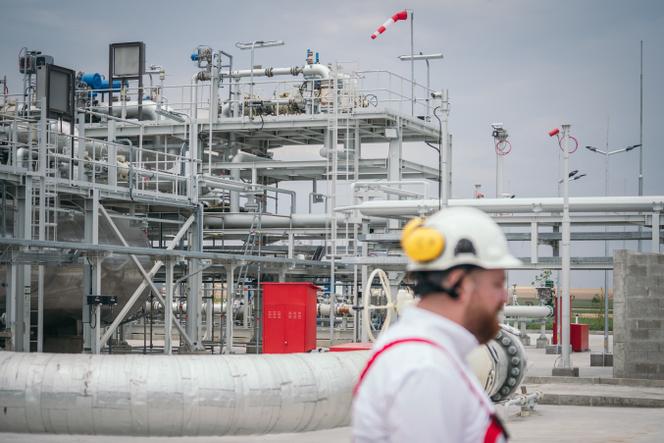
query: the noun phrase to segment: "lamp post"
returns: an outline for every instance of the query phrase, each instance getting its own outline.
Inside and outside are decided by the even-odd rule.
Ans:
[[[561,308],[562,312],[561,339],[562,348],[561,346],[562,367],[558,368],[553,368],[553,375],[578,376],[578,368],[572,368],[571,364],[570,345],[570,263],[571,260],[570,253],[571,234],[570,229],[571,222],[570,220],[569,201],[569,184],[570,178],[576,175],[579,171],[573,171],[573,175],[569,169],[569,162],[570,154],[576,151],[578,147],[578,141],[570,133],[570,124],[563,124],[561,129],[555,129],[549,132],[550,137],[557,136],[558,146],[563,150],[564,156],[564,166],[562,178],[563,190],[562,240],[561,245],[562,258],[561,267],[561,273],[562,299]],[[570,141],[575,143],[573,148],[570,146]]]
[[[504,128],[502,123],[491,123],[492,131],[492,138],[493,136],[496,155],[496,198],[502,198],[503,168],[503,158],[510,153],[512,148],[511,143],[507,140],[509,136],[508,132]]]
[[[426,121],[429,121],[430,117],[430,105],[429,107],[430,99],[430,65],[429,60],[438,59],[443,59],[443,53],[438,53],[424,54],[420,51],[418,55],[400,55],[398,58],[402,61],[411,61],[412,64],[417,60],[425,60],[427,69],[426,100],[427,112],[426,117]]]
[[[628,152],[636,148],[641,147],[641,143],[610,151],[608,149],[608,141],[607,143],[607,151],[601,150],[593,146],[586,146],[584,147],[590,151],[604,156],[604,165],[605,169],[604,180],[604,195],[608,197],[608,184],[609,162],[609,156],[624,152]],[[605,269],[604,274],[604,346],[603,353],[604,355],[609,354],[608,335],[608,313],[609,309],[608,302],[608,273]],[[604,252],[605,258],[608,254],[608,241],[604,240]],[[603,362],[605,361],[603,357]]]
[[[262,48],[280,46],[284,45],[286,43],[282,40],[270,40],[266,41],[262,40],[256,40],[258,41],[244,42],[236,42],[235,45],[238,48],[242,50],[251,50],[250,92],[250,99],[254,98],[253,97],[253,89],[254,83],[253,79],[254,65],[254,52],[256,48]],[[251,115],[251,109],[250,112]]]

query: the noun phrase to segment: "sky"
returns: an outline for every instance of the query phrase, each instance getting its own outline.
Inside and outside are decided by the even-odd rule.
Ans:
[[[415,51],[444,53],[444,59],[431,61],[431,88],[449,90],[451,105],[449,129],[453,135],[453,197],[469,198],[478,182],[489,197],[495,194],[495,159],[490,123],[503,121],[514,150],[504,159],[505,191],[520,197],[557,195],[559,148],[546,132],[567,122],[581,146],[591,145],[610,150],[639,143],[640,40],[644,41],[643,84],[643,128],[644,194],[664,195],[664,153],[659,132],[664,116],[664,1],[569,0],[549,1],[520,0],[410,1],[253,1],[117,1],[97,4],[87,1],[3,0],[0,9],[3,18],[0,33],[0,76],[7,75],[11,92],[18,92],[17,54],[22,45],[55,56],[55,63],[78,70],[107,72],[109,42],[141,40],[146,43],[147,62],[165,66],[168,84],[185,84],[197,69],[188,57],[194,47],[204,44],[233,53],[239,67],[249,67],[249,52],[235,49],[236,41],[282,39],[286,46],[256,51],[256,63],[265,66],[302,66],[307,47],[321,53],[321,62],[352,62],[363,69],[384,69],[409,77],[410,64],[399,61],[396,56],[410,52],[409,25],[399,21],[374,41],[368,37],[385,19],[404,7],[414,10]],[[572,156],[571,167],[588,175],[570,185],[571,196],[604,195],[604,158],[581,148]],[[608,190],[610,195],[637,195],[639,154],[636,150],[610,157]],[[437,154],[422,144],[405,146],[406,158],[435,163]],[[425,83],[424,62],[416,65],[416,80]]]

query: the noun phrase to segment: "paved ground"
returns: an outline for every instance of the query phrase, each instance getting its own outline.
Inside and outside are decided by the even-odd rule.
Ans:
[[[529,393],[538,390],[544,393],[543,404],[538,405],[534,413],[527,417],[516,416],[517,409],[508,410],[508,428],[512,436],[511,442],[572,442],[576,443],[609,442],[664,443],[664,383],[645,382],[641,383],[612,379],[612,368],[590,367],[590,352],[575,353],[572,358],[573,366],[579,367],[580,379],[564,379],[551,377],[551,369],[557,361],[559,356],[545,354],[544,349],[528,348],[529,374],[537,383],[526,383]],[[0,433],[0,442],[17,443],[72,443],[92,441],[96,443],[115,443],[119,441],[135,443],[206,443],[210,442],[231,443],[268,442],[298,443],[311,442],[341,442],[350,440],[350,427],[308,433],[234,437],[202,437],[174,438],[99,436],[89,436],[17,434]],[[629,404],[629,400],[644,406],[660,406],[657,408],[631,407],[571,406],[580,404],[619,405]],[[603,335],[590,335],[590,348],[601,352],[603,345]],[[532,334],[533,344],[538,334]]]
[[[508,429],[511,434],[511,442],[516,443],[536,442],[541,443],[597,443],[601,442],[662,443],[664,439],[664,409],[622,408],[605,408],[573,406],[539,406],[534,414],[528,417],[511,419],[508,423]],[[303,443],[307,442],[328,443],[350,441],[350,428],[339,428],[331,430],[296,434],[281,434],[262,436],[228,437],[199,437],[177,438],[94,436],[0,434],[0,441],[8,443],[75,443],[92,441],[96,443],[115,443],[119,441],[134,443],[238,443],[261,442],[286,443]]]
[[[591,351],[572,353],[571,357],[572,367],[579,367],[579,377],[613,377],[613,367],[590,367],[590,356],[591,352],[601,352],[603,349],[603,343],[604,339],[603,335],[590,334],[589,339],[589,344]],[[529,333],[533,346],[528,346],[528,376],[552,376],[552,367],[561,365],[561,356],[554,354],[546,354],[544,349],[536,349],[535,344],[539,334]],[[612,351],[613,347],[613,342],[611,334],[609,337],[609,350]],[[548,334],[549,343],[551,338]]]

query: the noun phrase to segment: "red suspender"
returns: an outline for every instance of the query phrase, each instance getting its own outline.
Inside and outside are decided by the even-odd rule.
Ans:
[[[479,401],[482,407],[489,417],[489,424],[484,437],[484,443],[496,443],[500,437],[508,438],[506,432],[495,413],[487,406],[485,398],[479,393],[474,385],[463,370],[457,361],[449,352],[446,348],[432,340],[424,338],[413,337],[399,339],[388,343],[374,353],[365,366],[360,375],[358,381],[353,390],[353,396],[356,395],[362,382],[369,370],[376,360],[381,354],[394,346],[404,343],[422,343],[430,345],[440,350],[448,356],[450,360],[466,383],[473,394]]]
[[[357,383],[354,388],[353,392],[353,396],[356,395],[360,385],[365,377],[368,371],[374,363],[377,358],[384,352],[396,345],[403,343],[412,342],[425,343],[431,345],[435,347],[439,347],[439,345],[431,340],[422,338],[403,338],[405,339],[400,339],[390,342],[385,345],[380,349],[374,353],[365,366],[360,375]]]
[[[477,390],[460,366],[458,362],[451,355],[447,349],[438,343],[426,338],[412,337],[410,338],[403,338],[388,343],[374,353],[365,366],[360,375],[358,381],[353,390],[353,395],[354,397],[357,393],[361,384],[369,370],[381,354],[394,346],[405,343],[422,343],[430,345],[440,350],[444,353],[447,354],[450,360],[466,383],[472,392],[477,398],[485,411],[488,415],[492,415],[493,413],[490,408],[486,405],[486,401]]]

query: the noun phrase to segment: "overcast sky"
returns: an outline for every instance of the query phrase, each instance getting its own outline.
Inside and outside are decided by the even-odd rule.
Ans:
[[[495,185],[495,161],[489,123],[504,122],[514,149],[505,162],[505,190],[520,196],[556,196],[558,175],[558,147],[546,134],[547,130],[568,122],[581,145],[606,146],[608,122],[609,150],[639,142],[639,41],[644,40],[644,122],[643,126],[645,194],[664,194],[664,153],[660,133],[664,120],[664,1],[499,0],[431,1],[264,1],[125,1],[101,2],[29,0],[4,0],[1,5],[2,25],[0,32],[0,75],[7,74],[11,93],[19,90],[16,56],[22,45],[55,56],[55,63],[78,70],[106,72],[110,42],[140,40],[147,44],[147,62],[165,66],[170,84],[185,84],[197,67],[188,59],[193,47],[203,43],[235,54],[238,66],[249,67],[249,53],[233,47],[236,40],[285,39],[286,46],[256,51],[256,63],[265,66],[303,65],[306,47],[319,51],[323,62],[354,61],[363,69],[385,69],[409,76],[409,64],[401,62],[395,56],[409,52],[409,24],[397,22],[375,41],[368,37],[386,18],[404,7],[415,10],[415,51],[444,53],[445,59],[431,62],[432,88],[449,88],[451,102],[450,129],[454,137],[454,197],[471,197],[474,183],[482,183],[488,196],[493,196]],[[572,168],[589,174],[570,186],[571,195],[602,195],[604,191],[604,158],[580,148],[572,157]],[[613,195],[637,195],[638,150],[611,157],[609,193]],[[407,157],[435,161],[435,154],[423,145],[408,146]],[[417,65],[416,77],[425,83],[424,63]]]

